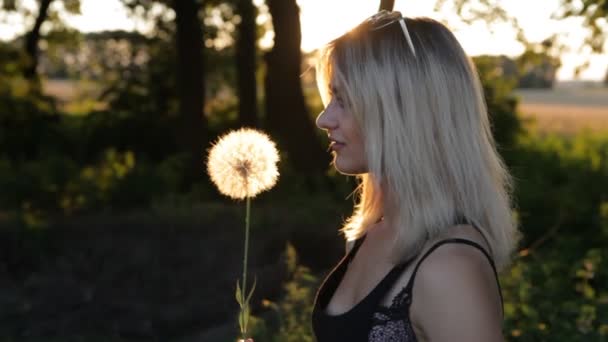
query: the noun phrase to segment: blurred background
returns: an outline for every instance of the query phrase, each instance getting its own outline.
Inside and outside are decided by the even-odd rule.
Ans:
[[[314,50],[382,8],[399,10],[407,16],[430,16],[449,25],[479,69],[499,150],[515,178],[517,214],[524,236],[511,267],[500,274],[505,302],[505,334],[508,341],[608,341],[608,1],[598,0],[434,0],[330,0],[0,0],[0,341],[236,341],[238,329],[235,283],[242,271],[245,205],[222,198],[207,178],[204,163],[211,142],[230,129],[247,126],[266,130],[279,145],[281,177],[276,187],[253,200],[249,261],[251,274],[258,277],[252,301],[252,327],[256,341],[311,341],[310,314],[315,291],[326,274],[344,254],[344,243],[337,230],[352,210],[354,181],[331,170],[326,135],[313,125],[322,105],[314,83]]]

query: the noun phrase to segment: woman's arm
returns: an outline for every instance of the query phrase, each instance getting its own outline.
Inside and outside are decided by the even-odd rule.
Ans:
[[[478,249],[462,244],[449,243],[441,246],[427,257],[420,267],[416,276],[412,293],[411,319],[415,327],[422,331],[422,337],[431,342],[442,341],[492,342],[503,341],[502,328],[502,309],[499,291],[493,270],[487,258]]]

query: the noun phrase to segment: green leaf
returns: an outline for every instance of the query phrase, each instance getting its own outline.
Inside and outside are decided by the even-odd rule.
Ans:
[[[246,333],[250,314],[250,310],[249,305],[246,304],[243,310],[243,321],[244,319],[243,333]]]
[[[246,331],[246,327],[244,319],[244,314],[243,310],[241,310],[239,311],[239,315],[238,317],[240,330],[243,335]]]
[[[251,288],[249,295],[247,296],[246,303],[249,304],[250,299],[252,295],[256,285],[257,277],[254,276],[254,281],[252,286],[252,290]]]
[[[236,291],[236,299],[238,303],[241,307],[243,307],[242,294],[242,292],[240,288],[239,281],[237,278]]]

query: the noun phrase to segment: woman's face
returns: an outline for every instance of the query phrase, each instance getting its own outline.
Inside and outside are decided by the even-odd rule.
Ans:
[[[364,148],[363,139],[360,128],[354,116],[349,110],[340,93],[340,89],[336,87],[335,82],[330,83],[331,96],[331,100],[323,112],[320,113],[315,122],[319,128],[327,131],[330,141],[330,148],[334,157],[333,164],[337,171],[343,174],[350,175],[360,174],[368,172]]]

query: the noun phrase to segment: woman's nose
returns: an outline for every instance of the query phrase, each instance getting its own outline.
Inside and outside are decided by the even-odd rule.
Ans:
[[[335,120],[332,118],[331,111],[327,108],[319,114],[316,120],[316,124],[318,128],[327,130],[335,128],[336,124]]]

